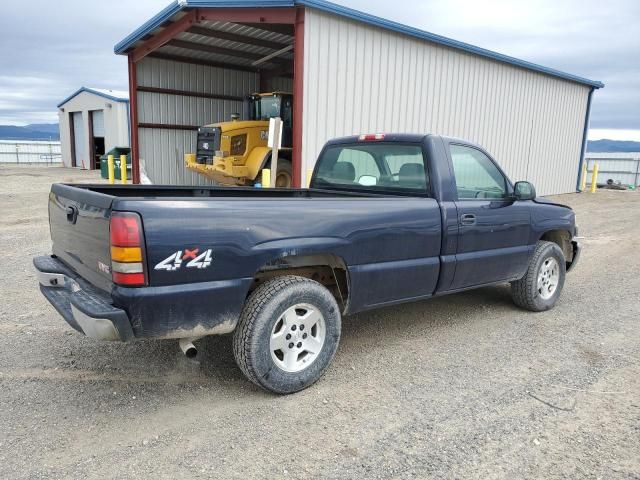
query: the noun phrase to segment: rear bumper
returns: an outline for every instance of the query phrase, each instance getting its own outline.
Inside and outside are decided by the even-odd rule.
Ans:
[[[112,306],[109,296],[89,284],[55,258],[46,256],[34,258],[34,265],[37,271],[41,292],[72,328],[92,338],[109,341],[126,341],[132,339],[134,335],[127,313],[123,310]]]
[[[572,241],[573,253],[573,257],[571,263],[568,264],[566,272],[570,272],[575,268],[579,261],[581,253],[582,247],[580,243],[576,237]]]
[[[132,288],[114,285],[110,294],[98,289],[74,272],[56,257],[45,256],[34,258],[34,264],[38,273],[41,291],[72,328],[92,338],[115,341],[126,341],[138,338],[175,339],[200,337],[230,333],[235,329],[249,289],[253,282],[253,278],[246,278],[178,285]]]

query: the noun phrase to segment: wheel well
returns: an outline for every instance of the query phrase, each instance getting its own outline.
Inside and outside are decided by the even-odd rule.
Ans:
[[[571,242],[571,235],[569,231],[563,230],[550,230],[552,231],[545,232],[539,240],[546,241],[556,243],[562,250],[564,254],[565,258],[569,263],[573,261],[573,248]]]
[[[278,154],[278,159],[281,160],[285,160],[291,162],[292,162],[292,151],[286,150],[281,150]],[[270,150],[265,156],[262,162],[262,167],[258,170],[262,170],[262,169],[267,167],[267,165],[271,158],[272,153]]]
[[[332,254],[314,254],[310,255],[290,256],[281,257],[265,265],[257,271],[254,277],[254,282],[250,290],[249,294],[261,284],[276,277],[294,275],[311,279],[325,286],[334,296],[345,312],[349,298],[349,283],[346,263],[339,257]]]

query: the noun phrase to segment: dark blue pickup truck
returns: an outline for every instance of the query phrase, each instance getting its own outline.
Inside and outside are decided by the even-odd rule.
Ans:
[[[157,186],[53,185],[48,202],[53,255],[34,259],[42,293],[74,329],[97,339],[126,341],[138,338],[178,339],[185,354],[195,355],[194,341],[205,336],[233,333],[234,356],[241,370],[257,385],[277,393],[291,393],[308,387],[327,369],[338,347],[343,315],[510,281],[515,304],[530,311],[550,310],[559,298],[567,272],[576,264],[580,251],[572,209],[537,197],[529,182],[512,184],[493,159],[481,147],[462,140],[430,135],[375,135],[335,139],[325,146],[317,162],[309,190],[285,190]]]

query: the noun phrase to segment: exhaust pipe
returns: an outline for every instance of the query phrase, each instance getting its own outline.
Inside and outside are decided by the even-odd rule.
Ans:
[[[196,346],[192,343],[200,338],[184,338],[179,340],[179,344],[180,348],[184,354],[187,358],[192,359],[196,357],[198,352]]]

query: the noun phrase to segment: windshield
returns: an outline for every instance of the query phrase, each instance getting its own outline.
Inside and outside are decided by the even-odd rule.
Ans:
[[[356,191],[361,190],[377,193],[424,194],[428,193],[428,177],[426,172],[424,156],[420,145],[378,142],[374,143],[363,142],[361,143],[330,146],[324,150],[319,159],[311,187],[313,188],[347,190]]]
[[[265,97],[256,97],[254,100],[253,112],[254,116],[254,120],[268,120],[272,118],[280,117],[281,113],[281,97],[277,96],[269,96]]]

